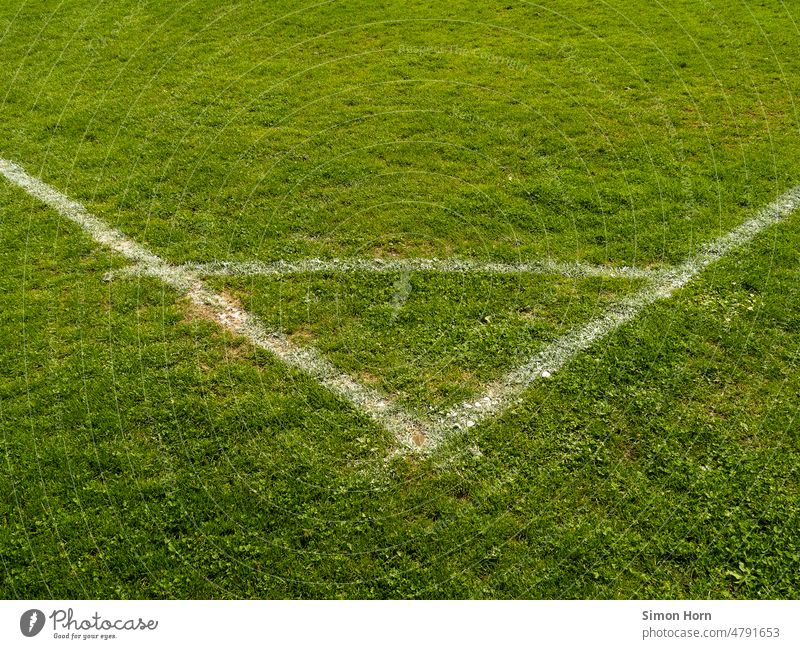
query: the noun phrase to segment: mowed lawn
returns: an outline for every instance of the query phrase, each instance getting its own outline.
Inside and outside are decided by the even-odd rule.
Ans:
[[[155,279],[114,273],[128,262],[97,245],[79,228],[0,177],[0,598],[250,598],[255,597],[800,598],[800,373],[800,213],[763,233],[749,246],[714,264],[670,300],[657,303],[550,378],[536,382],[513,408],[428,455],[399,453],[394,437],[310,379],[208,321],[187,300]],[[555,0],[541,3],[375,2],[46,2],[0,3],[0,158],[16,162],[171,263],[359,258],[451,258],[508,263],[535,260],[658,269],[680,262],[800,181],[800,133],[795,96],[800,88],[800,13],[787,3],[710,0],[672,2]],[[526,275],[321,273],[274,277],[216,277],[208,282],[300,345],[313,345],[342,369],[420,413],[460,402],[555,339],[641,287],[640,280]]]

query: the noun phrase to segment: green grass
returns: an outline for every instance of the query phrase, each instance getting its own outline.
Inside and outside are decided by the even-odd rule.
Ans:
[[[311,341],[342,369],[421,411],[443,408],[479,395],[483,385],[522,363],[549,341],[607,309],[617,298],[642,285],[641,281],[596,278],[576,279],[545,275],[501,276],[415,273],[411,275],[336,274],[325,276],[296,276],[279,280],[262,278],[214,279],[210,284],[238,296],[247,309],[258,315],[271,328],[285,331],[299,345]]]
[[[777,226],[544,381],[535,384],[511,410],[426,458],[392,455],[393,439],[314,382],[195,315],[182,298],[153,279],[102,279],[125,261],[101,249],[69,222],[0,180],[0,598],[265,597],[800,598],[800,428],[797,423],[800,337],[800,214]],[[794,100],[800,79],[797,11],[780,2],[589,2],[562,0],[544,3],[325,3],[302,10],[295,3],[163,3],[13,2],[0,6],[0,157],[16,161],[171,262],[345,257],[456,257],[500,261],[534,258],[646,266],[676,263],[800,180],[800,134]],[[549,278],[369,275],[212,280],[301,344],[313,344],[339,366],[418,409],[460,401],[543,345],[637,287],[633,282]]]

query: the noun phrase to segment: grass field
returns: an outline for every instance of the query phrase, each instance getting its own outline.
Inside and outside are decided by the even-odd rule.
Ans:
[[[329,271],[276,274],[211,273],[204,284],[301,349],[312,349],[355,380],[423,418],[471,400],[535,354],[644,289],[647,277],[690,259],[800,182],[800,123],[794,97],[800,90],[800,12],[781,0],[551,1],[542,3],[406,2],[126,2],[6,0],[0,4],[0,160],[13,161],[171,265],[301,263],[305,260],[462,261],[477,264],[551,263],[543,272]],[[0,598],[276,598],[280,597],[531,598],[800,598],[800,372],[800,213],[789,215],[574,357],[553,375],[534,382],[501,412],[419,453],[309,375],[226,329],[174,287],[142,272],[42,202],[0,176],[0,444]],[[560,265],[598,270],[587,275],[556,272]]]

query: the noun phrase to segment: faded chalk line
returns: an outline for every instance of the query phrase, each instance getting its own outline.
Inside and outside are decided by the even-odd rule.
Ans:
[[[286,364],[308,374],[395,435],[396,439],[407,449],[430,451],[453,435],[501,413],[519,399],[523,391],[538,379],[552,375],[589,347],[638,315],[657,300],[669,298],[709,265],[750,242],[758,234],[800,207],[800,186],[791,189],[736,228],[702,247],[699,251],[677,266],[660,269],[597,266],[546,261],[533,261],[510,264],[453,259],[410,259],[400,260],[362,259],[304,260],[293,262],[216,262],[205,264],[172,265],[86,211],[81,204],[71,200],[49,185],[31,176],[16,164],[0,158],[0,174],[78,225],[98,243],[126,257],[134,264],[114,275],[146,275],[156,277],[206,310],[212,319],[228,330],[271,352]],[[520,366],[486,386],[483,396],[469,400],[430,419],[404,409],[393,400],[340,371],[312,348],[295,346],[283,333],[268,330],[259,319],[205,286],[203,277],[245,275],[279,275],[316,272],[329,273],[365,272],[382,273],[438,272],[499,274],[528,273],[563,275],[569,277],[603,277],[647,280],[644,287],[606,309],[604,313],[550,343]]]
[[[572,278],[596,277],[634,279],[655,279],[660,271],[655,269],[623,266],[618,267],[586,264],[578,262],[560,262],[545,260],[511,263],[502,263],[452,258],[448,259],[426,258],[391,259],[334,258],[329,260],[307,259],[296,261],[278,261],[270,263],[256,261],[240,262],[217,261],[203,264],[190,262],[177,267],[200,277],[231,276],[275,276],[316,273],[348,273],[359,272],[368,273],[401,274],[417,272],[505,275],[514,274],[531,274],[556,275]],[[113,276],[137,275],[148,274],[149,265],[143,264],[128,267],[115,272]]]

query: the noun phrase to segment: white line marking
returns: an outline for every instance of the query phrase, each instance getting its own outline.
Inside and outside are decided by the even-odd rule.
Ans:
[[[274,276],[309,273],[396,273],[400,274],[419,272],[507,275],[512,274],[535,274],[558,275],[572,278],[593,277],[639,279],[655,279],[660,271],[656,269],[622,266],[618,267],[586,264],[578,262],[560,262],[547,260],[512,263],[501,263],[464,259],[411,258],[405,259],[364,259],[354,258],[342,259],[334,258],[329,260],[313,259],[268,262],[252,261],[239,262],[221,261],[206,263],[188,263],[177,267],[200,277],[225,276]],[[149,268],[146,264],[142,266],[132,266],[116,272],[113,276],[147,274]]]
[[[78,225],[98,243],[122,255],[147,270],[147,274],[157,277],[166,284],[185,295],[196,305],[204,309],[212,319],[233,333],[245,337],[253,344],[271,352],[285,363],[308,374],[394,434],[400,443],[409,448],[418,448],[424,434],[424,427],[419,419],[411,415],[386,396],[360,383],[337,369],[314,349],[296,346],[282,334],[267,330],[255,316],[239,308],[225,297],[206,288],[199,277],[184,268],[169,265],[166,261],[88,212],[80,203],[71,200],[53,187],[30,175],[14,163],[0,158],[0,173],[7,179]]]
[[[734,250],[744,246],[765,229],[777,223],[800,207],[800,185],[787,192],[730,232],[703,246],[700,251],[677,266],[659,272],[657,278],[635,293],[608,308],[603,314],[586,324],[577,327],[532,356],[528,361],[487,386],[482,397],[462,403],[437,418],[425,436],[433,446],[439,444],[455,431],[463,430],[500,413],[506,409],[537,379],[550,376],[571,361],[577,355],[624,324],[634,319],[648,306],[661,299],[669,298],[708,266]]]
[[[408,449],[432,450],[452,435],[502,413],[537,379],[550,376],[571,361],[574,357],[637,316],[656,300],[669,298],[708,266],[732,251],[745,245],[766,228],[775,224],[800,207],[800,186],[791,189],[735,229],[705,245],[699,252],[675,267],[656,271],[644,269],[608,269],[578,264],[574,266],[547,262],[511,265],[457,260],[309,260],[297,262],[172,265],[87,212],[80,203],[72,201],[52,187],[29,175],[17,165],[0,158],[0,174],[80,226],[99,243],[121,254],[137,264],[132,273],[152,275],[186,295],[197,305],[205,308],[213,319],[233,333],[244,336],[257,346],[268,350],[289,365],[307,373],[390,431]],[[239,308],[224,297],[207,289],[201,279],[201,275],[280,274],[291,272],[409,272],[413,270],[428,270],[444,272],[543,272],[561,274],[636,277],[650,280],[644,288],[608,308],[602,315],[559,338],[518,367],[487,386],[483,396],[450,409],[432,421],[411,414],[383,395],[341,372],[311,348],[299,348],[280,333],[268,331],[256,317]],[[608,270],[625,275],[609,275]]]

